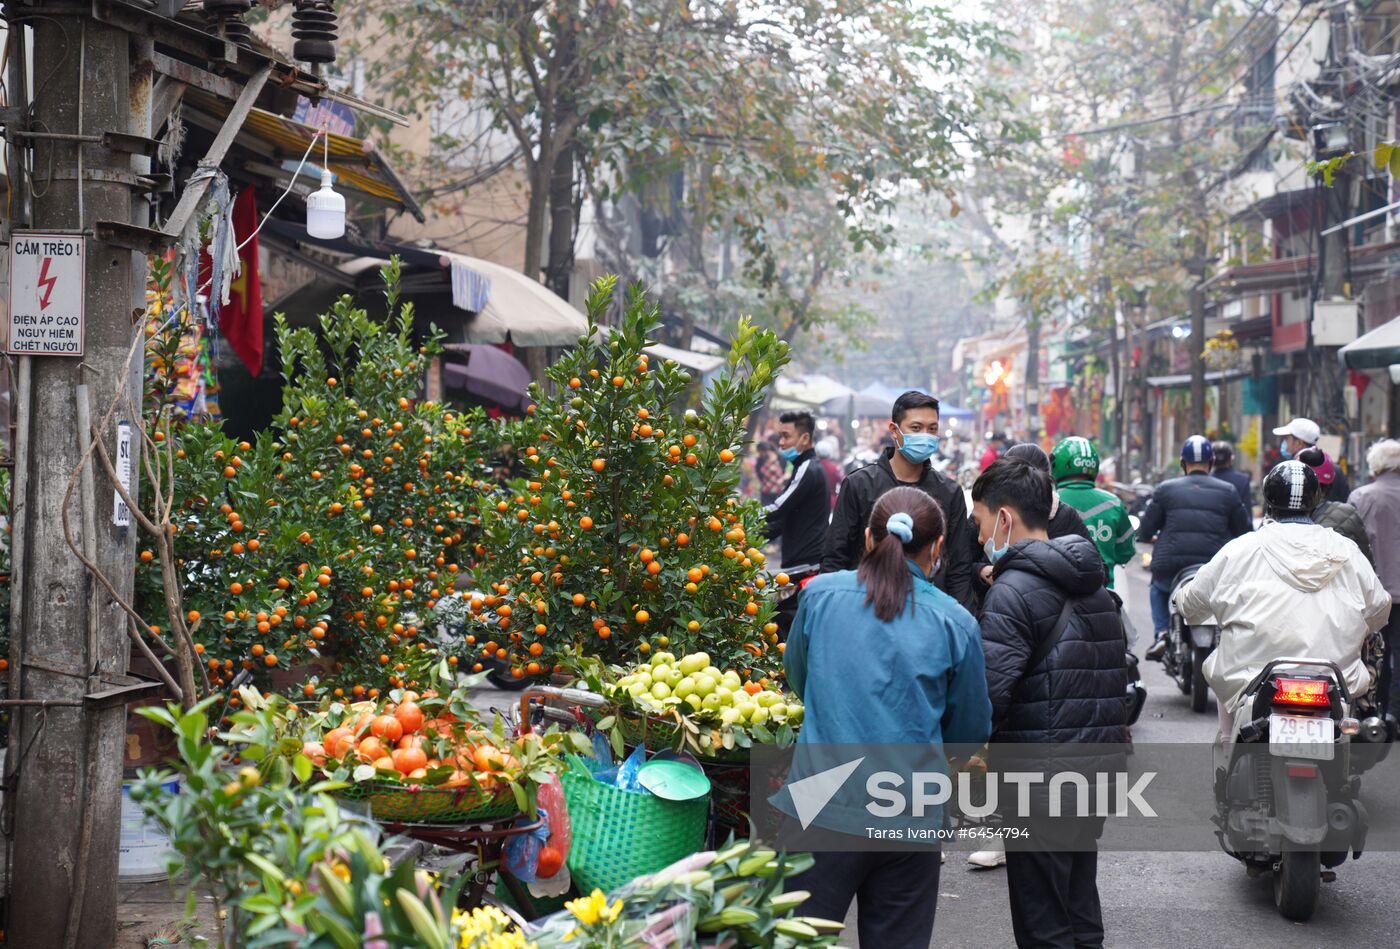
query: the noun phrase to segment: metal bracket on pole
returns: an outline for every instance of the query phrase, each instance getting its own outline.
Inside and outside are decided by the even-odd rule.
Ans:
[[[174,212],[163,229],[166,235],[174,239],[179,237],[196,212],[206,193],[209,185],[272,72],[272,65],[265,65],[251,78],[234,104],[205,157],[199,162],[198,169],[187,183]]]
[[[149,254],[162,252],[176,241],[176,237],[161,231],[124,222],[99,221],[94,224],[94,231],[97,238],[105,243]]]

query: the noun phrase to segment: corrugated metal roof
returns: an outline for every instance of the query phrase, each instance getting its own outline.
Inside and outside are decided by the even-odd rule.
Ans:
[[[337,186],[408,210],[420,221],[424,220],[422,209],[388,162],[379,154],[368,140],[328,133],[329,143],[329,168],[337,177]],[[253,108],[234,142],[242,147],[259,153],[274,163],[301,160],[319,129],[258,108]],[[185,93],[184,104],[186,110],[197,110],[222,122],[232,108],[229,102],[190,87]],[[323,142],[308,159],[308,164],[319,166],[326,161]]]

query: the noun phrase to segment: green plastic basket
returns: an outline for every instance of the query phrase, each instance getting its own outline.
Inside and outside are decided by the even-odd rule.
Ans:
[[[625,791],[568,770],[561,777],[572,825],[572,841],[567,863],[578,890],[585,893],[597,888],[606,893],[641,875],[655,873],[703,847],[709,808],[709,796],[685,802],[666,801],[650,794]]]
[[[371,818],[378,820],[449,824],[510,817],[520,812],[510,786],[502,785],[491,788],[468,786],[456,788],[442,788],[400,785],[389,782],[367,782],[341,789],[338,793],[343,799],[366,802]]]

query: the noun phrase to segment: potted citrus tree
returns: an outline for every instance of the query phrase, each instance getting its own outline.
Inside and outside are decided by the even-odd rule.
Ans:
[[[484,417],[416,399],[422,374],[441,337],[435,330],[422,342],[414,338],[412,305],[398,303],[396,264],[385,272],[390,320],[379,324],[344,297],[320,321],[319,333],[276,321],[284,384],[282,412],[253,441],[235,441],[208,419],[173,426],[157,405],[147,429],[146,512],[172,539],[166,556],[158,536],[144,540],[137,556],[141,615],[166,619],[153,630],[171,650],[189,642],[206,691],[226,688],[243,669],[259,684],[309,696],[373,697],[388,686],[412,686],[439,657],[422,622],[437,599],[451,589],[477,538],[468,508],[480,491],[491,433]]]
[[[746,419],[787,360],[787,346],[772,333],[741,320],[722,371],[707,382],[696,409],[677,408],[696,381],[681,365],[647,355],[650,340],[660,325],[660,312],[639,288],[628,292],[617,327],[604,327],[603,318],[614,304],[616,277],[598,280],[588,299],[589,328],[576,347],[547,371],[552,393],[537,389],[528,427],[515,435],[526,475],[483,500],[471,610],[476,619],[467,644],[477,663],[495,656],[518,678],[540,675],[594,655],[607,662],[633,661],[657,649],[710,652],[718,663],[747,668],[773,666],[775,639],[762,546],[763,513],[757,504],[738,497],[739,463]]]

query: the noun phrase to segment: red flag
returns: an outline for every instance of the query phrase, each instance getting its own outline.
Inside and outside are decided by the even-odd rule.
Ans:
[[[236,241],[240,243],[254,234],[239,253],[242,266],[241,274],[232,282],[230,303],[220,309],[219,328],[252,376],[259,376],[263,355],[263,310],[260,282],[258,239],[254,233],[258,225],[258,214],[255,190],[251,185],[242,190],[234,201],[232,212],[233,230]]]

